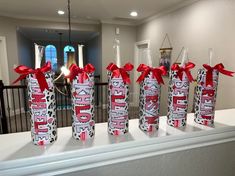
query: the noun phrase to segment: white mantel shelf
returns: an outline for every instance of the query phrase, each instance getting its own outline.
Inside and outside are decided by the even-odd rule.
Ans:
[[[160,127],[158,131],[152,134],[148,134],[141,131],[138,127],[138,119],[130,120],[129,134],[121,136],[112,136],[107,133],[107,123],[96,124],[96,133],[94,139],[88,140],[83,142],[74,140],[71,136],[71,127],[61,128],[58,129],[58,140],[51,145],[43,146],[34,146],[31,141],[30,132],[17,133],[2,135],[0,135],[0,175],[50,175],[63,174],[107,165],[164,154],[179,151],[228,142],[235,141],[235,109],[228,109],[216,111],[215,125],[213,128],[197,124],[193,121],[193,114],[188,114],[187,126],[179,129],[174,128],[167,125],[165,116],[160,117]]]

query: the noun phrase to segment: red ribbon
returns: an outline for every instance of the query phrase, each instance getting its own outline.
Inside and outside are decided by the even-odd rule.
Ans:
[[[137,78],[137,82],[139,82],[139,83],[145,79],[150,72],[152,72],[154,77],[156,78],[159,84],[164,84],[164,82],[162,78],[162,75],[166,75],[167,74],[167,70],[165,66],[161,66],[158,68],[153,68],[148,66],[144,64],[140,64],[138,68],[137,69],[138,72],[142,72],[142,73],[138,79]]]
[[[78,77],[78,81],[79,83],[83,83],[85,80],[89,78],[87,74],[90,73],[94,72],[95,71],[95,67],[91,64],[84,65],[86,66],[83,68],[78,67],[76,64],[72,64],[69,69],[70,70],[70,74],[67,76],[70,80],[71,82],[77,75]]]
[[[222,63],[218,64],[213,67],[209,66],[211,65],[203,64],[203,67],[207,70],[206,75],[206,86],[211,85],[213,88],[213,70],[217,70],[221,73],[225,75],[233,77],[233,75],[235,72],[229,71],[224,69],[224,65]]]
[[[183,77],[183,72],[185,72],[185,73],[188,78],[189,82],[192,82],[194,80],[191,74],[190,70],[195,67],[195,64],[191,62],[189,62],[184,65],[186,66],[181,67],[177,64],[173,64],[171,68],[171,70],[172,70],[177,72],[177,76],[180,78],[181,82]]]
[[[44,73],[50,71],[51,69],[51,63],[49,62],[47,62],[43,67],[35,69],[30,68],[26,66],[22,65],[19,66],[14,69],[19,75],[20,73],[20,77],[19,77],[12,83],[14,84],[19,81],[26,78],[27,76],[27,75],[31,74],[35,74],[35,76],[38,82],[40,88],[42,92],[46,89],[48,90],[49,88],[47,83],[46,80]]]
[[[115,64],[114,63],[110,63],[107,68],[107,70],[111,71],[113,74],[112,73],[112,78],[115,77],[119,77],[121,74],[121,76],[123,80],[124,84],[129,84],[131,83],[130,79],[129,74],[128,72],[132,70],[134,68],[132,64],[128,63],[123,66],[125,67],[120,68]]]

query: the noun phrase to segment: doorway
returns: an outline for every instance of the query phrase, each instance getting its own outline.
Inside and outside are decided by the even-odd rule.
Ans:
[[[8,64],[7,55],[6,42],[6,38],[4,36],[0,36],[0,80],[3,80],[3,82],[5,85],[9,85],[9,77]]]
[[[144,40],[135,43],[135,51],[134,68],[137,69],[140,63],[146,63],[148,51],[150,47],[150,40]],[[137,82],[133,88],[133,106],[138,106],[139,104],[139,85]],[[138,78],[140,74],[139,73],[135,71],[134,74],[134,80],[135,82]]]

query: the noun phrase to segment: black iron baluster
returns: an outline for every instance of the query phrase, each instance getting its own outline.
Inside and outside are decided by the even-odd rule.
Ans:
[[[18,131],[17,124],[17,120],[15,108],[15,100],[14,93],[14,89],[11,89],[13,101],[14,117],[15,117],[15,127],[17,133]]]
[[[4,134],[8,133],[8,128],[6,114],[5,109],[4,94],[3,96],[4,85],[1,79],[0,82],[0,98],[2,113],[2,117],[1,121],[2,125],[2,131]]]
[[[20,117],[21,131],[24,131],[23,128],[22,113],[21,112],[21,100],[20,96],[21,98],[20,92],[18,87],[17,91],[18,89],[18,95],[19,105]]]
[[[103,108],[104,98],[104,88],[102,84],[101,86],[100,86],[102,91],[101,92],[101,114],[100,121],[103,122],[104,122],[104,111],[103,110],[104,106]]]
[[[65,114],[66,118],[65,116],[66,120],[66,125],[64,126],[68,126],[68,112],[67,114],[68,108],[67,97],[68,96],[64,95],[65,99],[65,105],[66,103],[65,108]],[[66,83],[65,87],[67,94],[68,92],[68,88]]]
[[[108,118],[108,115],[107,117],[108,113],[107,110],[108,112],[108,102],[107,104],[108,96],[108,86],[106,85],[104,85],[105,93],[105,99],[104,106],[105,104],[104,117],[105,118],[104,122],[107,122]]]
[[[25,100],[24,103],[25,116],[26,120],[26,129],[28,132],[29,128],[29,124],[28,120],[29,122],[28,115],[28,102],[27,91],[27,87],[23,88],[22,92],[23,90],[23,100]]]
[[[100,94],[101,89],[96,89],[99,90],[95,93],[97,93],[98,100],[97,98],[96,112],[97,112],[96,115],[96,121],[98,124],[98,118],[100,115],[100,104],[99,100]],[[98,87],[98,85],[95,86]]]
[[[62,97],[63,99],[62,94],[60,94],[60,100],[61,104],[60,105],[61,109],[60,107],[61,117],[62,123],[62,127],[64,127],[64,121],[63,108],[63,102]]]
[[[7,107],[9,122],[9,130],[10,128],[9,132],[12,133],[11,119],[10,113],[10,109],[9,100],[8,89],[4,89],[6,90],[7,103]]]
[[[58,110],[58,91],[55,92],[56,102],[56,116],[57,122],[57,126],[60,127],[59,123]]]
[[[98,103],[99,99],[98,94],[99,90],[99,86],[97,84],[95,91],[96,89],[96,104],[98,107],[99,103],[99,101]]]

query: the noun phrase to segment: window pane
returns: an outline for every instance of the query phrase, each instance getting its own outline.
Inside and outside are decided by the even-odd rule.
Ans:
[[[49,61],[50,61],[52,66],[52,70],[55,71],[57,70],[57,54],[56,47],[53,45],[47,45],[45,49],[45,56],[46,62]]]
[[[64,47],[64,63],[66,66],[67,62],[67,53],[68,51],[72,51],[75,52],[75,50],[73,46],[68,45]]]

